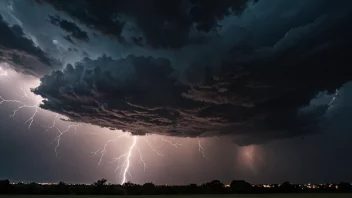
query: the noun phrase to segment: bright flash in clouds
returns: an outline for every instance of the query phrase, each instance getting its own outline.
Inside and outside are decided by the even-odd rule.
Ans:
[[[238,147],[238,151],[237,158],[239,162],[239,163],[244,169],[248,169],[254,173],[257,173],[258,171],[259,166],[262,165],[263,161],[263,158],[262,158],[264,154],[260,146],[256,145],[248,145],[250,146]]]
[[[8,76],[8,71],[3,69],[3,68],[0,67],[0,77],[4,76]]]

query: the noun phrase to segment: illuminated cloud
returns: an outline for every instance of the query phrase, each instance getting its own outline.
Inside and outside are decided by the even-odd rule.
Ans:
[[[62,19],[58,16],[49,16],[50,20],[50,21],[52,24],[60,27],[68,33],[70,34],[63,37],[71,43],[73,43],[72,39],[70,38],[72,37],[80,41],[82,41],[87,42],[89,39],[88,33],[80,29],[78,25],[70,21],[63,19]]]
[[[11,26],[3,20],[2,16],[0,14],[0,27],[1,31],[0,48],[0,62],[10,63],[6,65],[15,71],[39,77],[54,70],[60,69],[59,68],[60,63],[56,60],[47,55],[44,51],[34,44],[34,42],[26,37],[21,27],[17,25]]]

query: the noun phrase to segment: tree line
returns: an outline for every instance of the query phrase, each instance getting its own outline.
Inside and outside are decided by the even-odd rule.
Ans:
[[[32,194],[69,195],[67,194],[76,195],[164,195],[187,194],[230,194],[241,193],[246,194],[275,193],[335,193],[339,192],[344,193],[352,193],[352,188],[351,184],[342,182],[338,184],[327,184],[310,186],[294,184],[287,182],[281,184],[265,185],[254,185],[242,180],[233,180],[230,185],[225,185],[218,180],[207,182],[201,185],[193,184],[178,186],[156,185],[152,183],[146,183],[141,185],[128,182],[122,185],[108,184],[106,179],[101,179],[90,185],[78,184],[68,184],[61,182],[49,185],[50,184],[27,183],[29,184],[21,183],[12,184],[9,180],[0,180],[0,194]]]

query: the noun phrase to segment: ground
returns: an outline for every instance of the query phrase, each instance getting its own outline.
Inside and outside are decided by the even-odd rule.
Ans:
[[[155,196],[149,196],[145,195],[139,196],[127,196],[130,198],[161,198],[165,197],[170,198],[195,198],[193,197],[200,198],[345,198],[352,197],[352,194],[260,194],[258,195],[177,195],[165,196],[161,195]],[[63,195],[0,195],[0,198],[55,198],[63,198],[61,197],[68,198],[74,197],[87,198],[106,198],[117,197],[117,195],[109,196],[97,196],[91,195],[85,196]]]

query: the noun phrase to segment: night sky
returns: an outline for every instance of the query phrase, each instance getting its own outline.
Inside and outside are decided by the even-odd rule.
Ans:
[[[201,183],[216,179],[228,184],[232,179],[243,179],[252,183],[280,183],[285,181],[304,183],[350,182],[352,178],[351,140],[352,86],[351,48],[352,44],[352,2],[348,0],[333,1],[329,0],[149,0],[111,0],[101,1],[79,0],[1,0],[0,6],[0,179],[6,178],[15,181],[90,183],[104,177],[113,184],[128,181],[135,183],[176,184]]]

